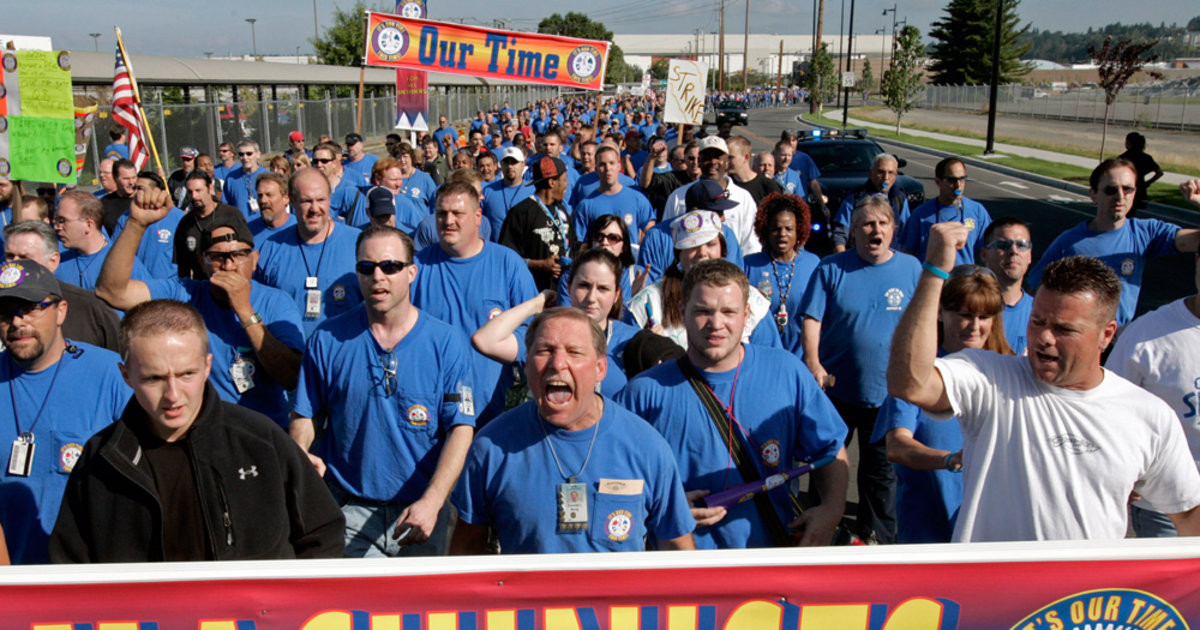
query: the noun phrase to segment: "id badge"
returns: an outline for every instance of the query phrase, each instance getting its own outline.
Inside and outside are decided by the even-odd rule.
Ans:
[[[33,442],[33,436],[29,433],[23,433],[13,442],[7,472],[12,475],[27,477],[31,474],[34,457],[35,446]]]
[[[252,197],[248,201],[248,205],[251,213],[258,213],[260,209],[259,203],[256,198]]]
[[[586,531],[588,527],[587,488],[585,483],[558,483],[557,490],[558,518],[557,533],[569,533]]]
[[[322,299],[321,292],[316,285],[317,277],[308,277],[306,280],[305,305],[305,311],[304,315],[306,319],[315,319],[320,317]]]
[[[244,394],[255,386],[254,379],[255,367],[252,361],[241,359],[236,359],[230,367],[230,374],[236,390],[240,394]]]

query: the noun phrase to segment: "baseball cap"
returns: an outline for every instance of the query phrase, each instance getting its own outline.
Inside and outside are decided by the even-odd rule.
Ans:
[[[534,165],[533,180],[536,183],[557,177],[566,172],[566,167],[563,161],[555,157],[544,156]]]
[[[254,237],[244,220],[237,217],[218,217],[212,225],[201,233],[199,252],[205,252],[216,244],[234,241],[243,243],[254,247]],[[223,227],[231,229],[233,233],[214,237],[212,232]]]
[[[701,179],[692,184],[685,192],[685,202],[687,210],[707,210],[724,211],[737,207],[738,203],[730,198],[729,191],[713,180]]]
[[[347,147],[359,143],[363,142],[363,138],[360,134],[356,133],[350,133],[345,136],[345,143],[344,143]]]
[[[371,188],[367,195],[367,206],[370,217],[392,216],[396,214],[395,202],[395,198],[392,192],[383,186],[376,186]]]
[[[195,147],[191,146],[184,146],[180,148],[179,157],[186,157],[194,159],[199,156],[199,151]]]
[[[0,298],[14,298],[32,302],[39,302],[51,295],[62,298],[62,289],[54,274],[36,262],[29,260],[14,260],[4,263],[0,268]]]
[[[299,131],[293,131],[288,135],[289,142],[304,141],[304,135]]]
[[[714,212],[707,210],[693,210],[676,219],[671,227],[675,250],[682,250],[694,248],[709,242],[721,235],[722,231],[722,225],[721,218]]]
[[[508,159],[512,159],[523,163],[525,159],[524,153],[517,147],[511,146],[504,149],[501,154],[501,162]]]
[[[716,135],[706,135],[699,141],[699,151],[702,152],[706,150],[715,149],[719,150],[723,153],[728,155],[729,151],[725,140]]]
[[[641,138],[642,134],[636,129],[631,128],[626,132],[625,137],[626,139],[633,138]]]

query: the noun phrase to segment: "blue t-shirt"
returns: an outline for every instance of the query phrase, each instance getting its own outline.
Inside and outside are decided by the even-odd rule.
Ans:
[[[804,152],[797,150],[794,154],[788,169],[797,173],[800,179],[803,183],[803,189],[807,190],[808,183],[815,179],[818,179],[821,175],[819,168],[811,157]]]
[[[185,214],[182,210],[172,207],[166,216],[146,228],[137,251],[137,259],[141,261],[147,272],[153,278],[177,277],[178,271],[174,259],[174,237],[178,224]],[[114,243],[128,222],[129,214],[123,214],[118,219],[113,236]]]
[[[116,160],[125,159],[129,159],[130,157],[129,149],[127,145],[122,143],[114,143],[107,145],[104,149],[103,154],[104,158]]]
[[[351,161],[345,158],[342,162],[343,170],[349,178],[354,179],[357,186],[371,186],[371,176],[373,167],[379,158],[373,154],[365,153],[362,158],[356,161]]]
[[[436,129],[432,132],[434,137],[437,142],[439,150],[442,154],[447,154],[445,145],[443,143],[443,136],[449,134],[453,139],[454,143],[453,147],[457,147],[459,137],[454,127],[449,127]]]
[[[209,282],[183,279],[176,277],[146,282],[152,299],[173,299],[190,304],[200,312],[209,334],[209,351],[213,357],[209,380],[222,399],[262,413],[286,429],[289,421],[288,404],[284,388],[270,376],[257,357],[247,334],[232,310],[218,305],[212,296]],[[251,280],[250,300],[253,310],[261,316],[269,332],[285,346],[299,353],[305,348],[300,314],[290,296],[275,288]],[[248,370],[253,379],[253,386],[240,393],[233,377],[235,364],[240,374]]]
[[[482,205],[483,216],[490,224],[492,237],[498,238],[503,224],[508,212],[513,206],[534,194],[535,190],[532,184],[523,182],[519,185],[508,187],[502,179],[487,185],[484,189],[484,197]]]
[[[248,221],[259,212],[251,209],[251,199],[257,204],[256,182],[259,175],[270,172],[261,166],[251,174],[247,174],[244,167],[239,166],[230,170],[223,187],[223,202],[240,210],[243,214],[245,219]]]
[[[489,525],[496,530],[502,553],[552,553],[644,550],[647,535],[663,540],[684,536],[696,527],[669,447],[645,421],[606,398],[602,418],[591,428],[571,432],[542,421],[532,400],[498,417],[476,435],[452,498],[462,520],[475,525]],[[567,476],[581,470],[576,480],[586,486],[587,529],[558,533],[557,487],[566,481],[549,449],[551,445]]]
[[[432,212],[434,208],[433,203],[437,189],[436,185],[429,174],[417,168],[414,173],[403,181],[398,196],[406,197],[412,202],[414,207],[421,211],[419,214],[421,218]]]
[[[774,177],[774,181],[781,186],[786,193],[794,194],[806,199],[808,192],[808,187],[807,182],[802,181],[800,175],[795,171],[789,168],[777,173]]]
[[[792,319],[800,317],[800,304],[812,273],[820,261],[818,256],[801,249],[791,262],[773,262],[768,252],[764,251],[752,254],[744,259],[743,266],[751,286],[755,287],[765,296],[771,300],[770,319],[772,324],[776,323],[774,317],[778,313],[786,289],[786,309],[789,325],[785,326],[780,334],[782,347],[803,358],[803,348],[799,327],[790,325]]]
[[[629,188],[623,188],[614,195],[603,194],[598,190],[579,202],[572,216],[572,223],[576,239],[581,241],[585,238],[588,228],[595,219],[610,214],[621,217],[629,233],[631,245],[637,245],[639,232],[645,229],[655,218],[655,212],[646,196],[640,192]]]
[[[801,303],[801,314],[821,322],[819,360],[826,371],[837,378],[829,390],[830,396],[861,407],[879,407],[887,396],[885,375],[893,332],[916,287],[922,265],[912,256],[895,251],[888,261],[878,264],[870,264],[860,258],[854,249],[824,258],[814,271]]]
[[[789,469],[798,461],[837,456],[846,435],[846,426],[803,363],[787,351],[744,344],[745,356],[739,368],[723,372],[701,372],[701,376],[724,406],[732,403],[732,414],[741,430],[742,443],[762,478]],[[636,376],[617,398],[629,409],[647,420],[662,434],[673,452],[687,491],[704,489],[716,492],[746,483],[730,459],[728,448],[698,396],[675,361],[668,361]],[[731,507],[724,519],[712,526],[697,528],[695,535],[697,548],[739,548],[772,546],[769,534],[752,500]],[[785,485],[768,493],[784,525],[795,519]]]
[[[1028,285],[1036,289],[1046,265],[1059,259],[1074,255],[1085,255],[1098,258],[1116,272],[1121,284],[1121,292],[1116,319],[1119,326],[1123,326],[1134,318],[1146,263],[1150,259],[1177,252],[1175,242],[1178,226],[1155,219],[1128,218],[1119,229],[1107,232],[1093,232],[1085,221],[1063,233],[1052,242],[1036,265],[1027,276]]]
[[[909,218],[904,222],[899,239],[901,249],[914,255],[921,261],[925,261],[930,228],[938,222],[960,221],[959,209],[954,205],[942,205],[936,197],[928,200],[911,212]],[[981,203],[962,196],[962,210],[961,221],[969,230],[965,246],[957,250],[956,260],[955,264],[975,264],[976,254],[980,247],[984,232],[991,223],[990,215]]]
[[[570,207],[575,207],[584,199],[596,192],[600,186],[600,181],[599,174],[593,171],[589,173],[579,175],[571,188],[568,197]],[[623,187],[632,189],[639,190],[638,182],[623,173],[618,175],[618,181]],[[586,235],[580,234],[581,238]]]
[[[237,162],[230,166],[225,166],[222,164],[216,164],[214,167],[213,177],[223,183],[231,172],[242,168]]]
[[[367,190],[359,186],[352,176],[343,175],[337,186],[333,190],[331,195],[329,215],[336,218],[354,227],[359,227],[368,221],[366,207]]]
[[[849,233],[854,206],[861,197],[871,194],[863,185],[850,191],[844,198],[835,215],[831,220],[830,235],[834,243],[843,245],[849,248],[851,236]],[[892,187],[887,194],[893,208],[894,224],[892,247],[900,250],[900,238],[904,228],[911,214],[907,198],[898,188]]]
[[[264,241],[276,234],[289,228],[294,228],[297,222],[295,215],[289,212],[288,217],[280,227],[274,228],[268,226],[263,219],[261,213],[257,215],[247,223],[247,225],[255,239],[256,246],[260,247]]]
[[[944,470],[915,470],[900,464],[893,464],[898,480],[896,502],[899,543],[937,543],[950,542],[955,520],[962,501],[962,474]],[[931,448],[955,452],[962,449],[963,443],[961,430],[956,420],[934,421],[915,405],[889,396],[880,410],[871,439],[872,443],[885,439],[888,432],[896,428],[909,429],[917,441]]]
[[[414,245],[415,251],[420,251],[438,243],[440,239],[436,231],[436,214],[430,214],[422,219],[413,233]],[[491,222],[485,219],[480,222],[479,231],[480,238],[486,241],[491,240]]]
[[[646,283],[647,287],[662,278],[665,271],[674,261],[675,253],[674,243],[670,227],[672,221],[662,221],[647,231],[639,248],[637,261],[640,266],[650,268]],[[731,228],[727,225],[723,225],[723,230],[727,252],[725,259],[739,267],[743,267],[743,259],[737,237]]]
[[[356,241],[360,230],[335,222],[329,236],[321,243],[301,244],[297,229],[292,229],[279,232],[262,243],[255,277],[258,281],[281,290],[290,295],[301,315],[305,338],[309,337],[322,321],[352,309],[363,302],[354,267],[356,260]],[[317,289],[321,294],[319,315],[313,317],[306,314],[306,277],[318,277]]]
[[[300,416],[310,418],[329,417],[329,427],[315,449],[328,467],[327,474],[352,495],[376,501],[411,503],[420,498],[429,485],[448,432],[456,425],[475,426],[475,415],[467,341],[460,331],[422,311],[415,325],[388,354],[370,331],[365,306],[360,307],[323,323],[310,338],[302,364],[294,411]],[[395,360],[394,380],[385,373],[391,358]]]
[[[55,273],[57,279],[70,283],[90,291],[94,291],[104,261],[112,246],[112,241],[108,241],[100,250],[93,254],[85,255],[74,249],[64,249],[61,253],[61,262]],[[140,259],[134,258],[132,265],[131,279],[146,281],[152,277]]]
[[[1033,296],[1023,292],[1021,298],[1017,304],[1010,306],[1006,304],[1003,315],[1005,336],[1014,353],[1018,355],[1025,354],[1027,347],[1027,326],[1031,313],[1033,301]]]
[[[630,160],[636,172],[640,173],[643,166],[648,158],[648,153],[644,150],[639,150],[635,152],[622,151],[622,157],[628,157]]]
[[[10,446],[21,432],[31,432],[34,437],[33,461],[30,476],[5,474],[0,478],[0,521],[12,561],[16,564],[48,563],[48,539],[56,521],[68,477],[87,440],[119,417],[131,400],[132,392],[121,376],[118,366],[120,360],[116,352],[74,341],[77,353],[65,352],[59,362],[38,372],[25,372],[5,354],[0,355],[0,407],[10,418],[0,424],[0,440]]]
[[[509,248],[486,241],[481,252],[469,258],[452,258],[438,246],[429,247],[419,252],[415,258],[418,265],[417,277],[411,288],[412,302],[421,310],[456,327],[465,335],[471,335],[494,316],[535,296],[537,292],[532,276],[522,258]],[[472,370],[480,426],[503,411],[506,390],[512,383],[512,374],[504,365],[472,349]]]

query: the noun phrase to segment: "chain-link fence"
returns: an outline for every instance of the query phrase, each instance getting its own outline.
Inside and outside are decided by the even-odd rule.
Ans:
[[[1167,82],[1167,84],[1127,85],[1111,108],[1110,122],[1121,125],[1173,130],[1200,131],[1200,79]],[[1105,115],[1105,92],[1100,87],[1077,87],[1061,90],[1024,85],[1006,85],[999,88],[996,113],[1045,119],[1103,123]],[[917,106],[922,108],[960,110],[978,113],[987,111],[989,100],[989,85],[929,85],[917,99]]]
[[[192,146],[215,157],[218,144],[249,138],[258,142],[264,155],[286,151],[288,134],[296,129],[302,132],[310,147],[324,134],[340,144],[346,134],[357,130],[358,98],[330,98],[311,100],[282,98],[275,100],[185,104],[167,104],[151,101],[142,104],[149,128],[167,172],[179,167],[178,150],[183,146]],[[439,116],[444,115],[452,121],[462,123],[475,117],[476,112],[507,101],[520,107],[528,102],[556,98],[558,88],[541,86],[495,86],[446,89],[432,86],[429,98],[430,130],[436,128]],[[394,130],[396,103],[395,96],[381,96],[363,99],[361,134],[369,140],[378,138]],[[80,180],[81,185],[98,184],[96,164],[100,157],[100,150],[108,141],[106,130],[111,125],[110,106],[100,106],[100,117]]]

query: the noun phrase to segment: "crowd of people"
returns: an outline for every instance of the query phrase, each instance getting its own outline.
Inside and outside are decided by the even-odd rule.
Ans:
[[[936,166],[937,195],[915,209],[893,194],[897,159],[884,153],[829,221],[816,167],[787,131],[768,153],[725,126],[714,131],[661,123],[661,99],[620,97],[498,104],[457,130],[444,115],[415,145],[392,133],[375,156],[358,133],[312,143],[293,131],[288,152],[266,159],[252,138],[217,146],[217,158],[183,146],[178,172],[141,172],[116,148],[102,165],[101,191],[68,190],[26,199],[0,177],[4,262],[0,269],[0,407],[13,411],[0,436],[13,444],[0,489],[0,524],[14,563],[139,561],[645,550],[879,543],[1122,538],[1131,516],[1138,535],[1200,534],[1200,442],[1192,350],[1200,345],[1200,298],[1194,295],[1133,320],[1147,259],[1200,249],[1200,231],[1129,216],[1145,174],[1123,157],[1099,163],[1088,182],[1097,216],[1058,236],[1033,269],[1030,225],[967,198],[967,166],[951,156]],[[805,463],[815,466],[803,488],[777,480]],[[815,216],[838,237],[816,248]],[[1200,209],[1200,180],[1182,186],[1185,198]],[[858,470],[852,481],[846,449],[857,436]],[[792,94],[766,91],[747,96],[785,104]],[[844,515],[851,482],[859,496],[853,520]],[[717,496],[745,485],[748,498],[730,503]]]

